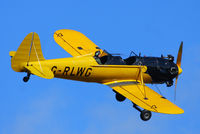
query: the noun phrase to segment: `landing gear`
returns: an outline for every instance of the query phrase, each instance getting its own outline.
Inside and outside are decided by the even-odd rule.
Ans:
[[[23,79],[24,82],[28,82],[28,81],[30,78],[30,73],[27,73],[27,77],[26,75]]]
[[[151,117],[152,115],[150,111],[143,109],[145,110],[141,110],[137,105],[133,103],[133,107],[140,112],[140,118],[144,121],[148,121]]]
[[[152,116],[151,112],[147,110],[143,110],[140,114],[140,118],[144,121],[148,121],[151,117]]]
[[[117,92],[115,96],[117,101],[121,102],[125,100],[126,98],[122,95],[118,93]]]
[[[125,100],[127,98],[125,97],[116,91],[114,90],[112,91],[115,93],[115,97],[117,101],[121,102]]]

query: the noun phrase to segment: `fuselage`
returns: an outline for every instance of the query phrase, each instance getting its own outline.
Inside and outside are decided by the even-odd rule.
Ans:
[[[146,67],[146,70],[143,71],[143,77],[144,83],[163,83],[167,81],[172,81],[173,78],[177,76],[177,69],[176,65],[172,62],[166,59],[151,57],[130,57],[126,59],[123,59],[119,56],[110,56],[112,55],[105,57],[101,58],[89,56],[75,57],[56,59],[47,60],[43,61],[40,62],[41,66],[45,66],[51,69],[51,70],[54,74],[54,77],[59,78],[74,80],[89,82],[105,83],[113,81],[122,81],[120,80],[127,81],[136,80],[138,79],[140,70],[139,71],[138,64],[142,67]],[[40,64],[37,62],[33,62],[30,64]]]
[[[74,80],[89,82],[105,83],[107,82],[125,80],[133,80],[137,79],[139,71],[138,67],[135,67],[135,65],[104,65],[100,66],[93,57],[74,57],[70,58],[66,58],[58,59],[46,60],[40,63],[43,66],[48,66],[54,74],[55,78],[60,78]],[[148,74],[144,73],[144,82],[147,83],[151,83],[151,78]],[[39,64],[36,61],[35,64]]]

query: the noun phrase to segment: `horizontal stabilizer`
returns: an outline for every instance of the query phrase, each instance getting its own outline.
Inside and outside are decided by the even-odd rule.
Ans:
[[[16,53],[16,51],[10,51],[9,54],[11,57],[14,57]]]
[[[54,78],[54,74],[53,73],[48,67],[34,66],[25,66],[25,67],[30,73],[38,76],[46,79],[50,79]]]

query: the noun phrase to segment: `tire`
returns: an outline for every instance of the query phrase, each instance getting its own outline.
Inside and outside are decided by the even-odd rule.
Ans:
[[[147,110],[143,110],[140,115],[140,118],[144,121],[148,121],[151,117],[152,116],[151,112]]]
[[[116,97],[115,95],[117,101],[121,102],[125,100],[126,98],[122,95],[118,93],[116,93]]]
[[[29,78],[30,77],[25,76],[23,79],[24,82],[28,82]]]

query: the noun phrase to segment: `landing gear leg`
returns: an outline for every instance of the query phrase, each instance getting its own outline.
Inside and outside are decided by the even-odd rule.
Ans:
[[[30,75],[32,74],[28,73],[27,72],[27,77],[26,75],[23,79],[24,82],[28,82],[29,78],[30,80]]]
[[[133,107],[140,112],[140,118],[144,121],[148,121],[151,117],[152,115],[150,111],[143,109],[145,110],[141,110],[137,105],[133,103]]]

